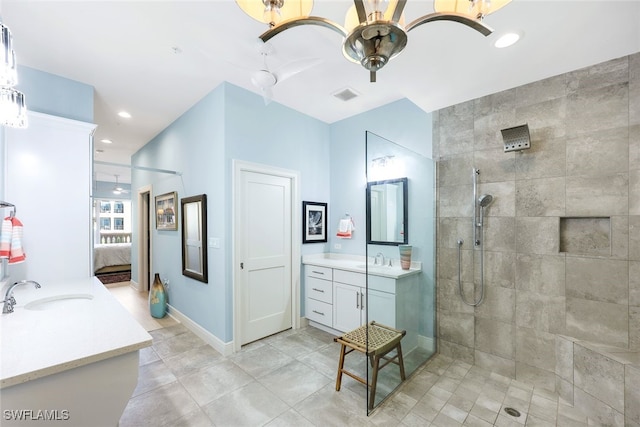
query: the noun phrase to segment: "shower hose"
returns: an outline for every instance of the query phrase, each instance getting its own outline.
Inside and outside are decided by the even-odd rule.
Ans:
[[[476,301],[474,297],[474,302],[470,302],[466,300],[464,295],[461,278],[461,247],[464,242],[461,238],[457,241],[458,247],[458,286],[460,294],[462,300],[466,305],[473,306],[477,306],[481,304],[484,298],[484,285],[483,262],[483,258],[484,246],[483,242],[480,246],[480,254],[481,258],[480,263],[480,276],[481,280],[480,287],[480,298]],[[482,232],[481,239],[483,239],[483,227]],[[475,280],[474,282],[474,295],[475,293]]]

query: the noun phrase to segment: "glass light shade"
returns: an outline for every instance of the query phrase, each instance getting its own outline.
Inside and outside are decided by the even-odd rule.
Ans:
[[[353,4],[348,10],[345,19],[344,28],[349,32],[351,31],[360,24],[355,6]],[[389,0],[384,2],[383,6],[384,8],[384,13],[382,16],[382,20],[391,21],[394,12],[397,6],[398,0]],[[372,22],[374,15],[371,14],[368,6],[370,2],[365,2],[365,8],[367,11],[367,22]],[[398,24],[404,27],[404,12],[398,22]]]
[[[0,124],[6,126],[17,128],[27,128],[27,110],[23,93],[12,88],[8,88],[0,88]]]
[[[282,0],[282,6],[275,8],[269,0],[236,0],[239,7],[248,15],[258,21],[269,24],[273,23],[275,25],[281,21],[310,15],[313,5],[313,0]]]
[[[17,82],[17,74],[15,53],[12,46],[13,42],[12,36],[10,31],[7,27],[0,23],[0,86],[14,86]]]
[[[434,8],[436,12],[445,13],[457,13],[465,15],[473,19],[480,19],[498,10],[512,1],[510,0],[434,0]]]

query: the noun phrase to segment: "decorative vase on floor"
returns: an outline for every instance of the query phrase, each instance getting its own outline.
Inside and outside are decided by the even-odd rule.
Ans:
[[[149,296],[150,312],[152,317],[157,318],[161,318],[165,317],[166,313],[166,291],[158,273],[156,273],[153,283],[150,290]]]
[[[409,270],[411,266],[411,262],[412,246],[408,245],[399,245],[398,248],[399,248],[401,268],[405,270]]]

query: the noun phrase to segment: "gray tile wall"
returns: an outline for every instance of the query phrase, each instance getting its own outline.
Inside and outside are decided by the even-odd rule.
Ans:
[[[564,335],[640,351],[640,53],[628,56],[449,107],[434,113],[434,157],[437,161],[438,269],[438,335],[440,352],[552,390],[556,385],[556,351],[565,351],[556,345],[556,336]],[[462,284],[467,300],[478,294],[480,252],[472,247],[472,167],[480,169],[479,194],[492,193],[495,202],[486,210],[485,235],[485,301],[475,309],[460,302],[457,279],[457,240],[462,237]],[[560,252],[560,217],[610,217],[610,248],[603,252],[599,240],[597,250],[586,255]],[[532,146],[528,151],[503,153],[500,129],[525,124],[529,124]],[[568,386],[574,379],[559,377],[558,381]],[[586,227],[597,222],[585,221]]]

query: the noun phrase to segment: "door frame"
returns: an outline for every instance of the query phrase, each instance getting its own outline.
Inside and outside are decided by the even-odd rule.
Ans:
[[[232,226],[232,248],[233,326],[233,352],[241,350],[241,332],[242,306],[240,296],[240,285],[238,281],[240,276],[240,263],[242,244],[238,239],[240,235],[238,216],[240,212],[242,173],[250,172],[281,177],[290,179],[291,203],[291,292],[292,303],[291,305],[292,329],[300,329],[300,285],[301,219],[301,205],[299,185],[300,177],[299,171],[285,169],[272,166],[233,159],[232,164],[233,171],[232,186],[232,212],[231,216]]]
[[[149,290],[144,288],[144,275],[146,274],[148,285],[151,283],[150,272],[153,271],[152,264],[152,258],[151,254],[153,246],[152,242],[153,236],[151,224],[152,223],[150,214],[153,205],[152,200],[152,185],[147,185],[137,189],[137,212],[138,249],[137,254],[138,263],[137,288],[139,292],[144,292]],[[148,250],[147,252],[145,234],[148,234],[149,240]],[[148,203],[144,195],[148,195]]]

